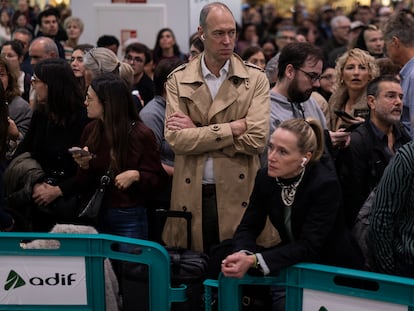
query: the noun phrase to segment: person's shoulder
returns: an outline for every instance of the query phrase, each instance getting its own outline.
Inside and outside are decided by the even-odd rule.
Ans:
[[[258,71],[264,72],[264,70],[260,67],[251,63],[247,61],[243,61],[245,66],[249,68],[249,69],[252,68],[255,70],[260,70]]]
[[[397,153],[396,156],[400,155],[409,160],[409,162],[410,162],[414,161],[414,141],[411,141],[407,143],[399,148]]]
[[[31,110],[29,103],[24,99],[20,96],[15,96],[9,104],[9,108],[11,106],[19,107],[19,109],[23,109],[25,110],[29,109]]]
[[[178,72],[182,71],[187,67],[188,63],[183,63],[185,64],[182,64],[177,67],[168,75],[167,79],[169,79]]]
[[[268,167],[266,166],[264,167],[259,169],[257,172],[255,180],[255,184],[262,190],[260,191],[268,191],[273,190],[276,183],[276,179],[275,178],[268,175]]]
[[[142,81],[142,84],[146,85],[150,84],[148,85],[153,85],[153,81],[144,71],[144,73],[140,81],[141,83]]]
[[[306,169],[309,176],[311,176],[310,180],[313,185],[322,185],[324,184],[333,182],[334,183],[338,183],[338,179],[337,174],[334,168],[331,163],[328,162],[327,159],[322,159],[318,161],[310,164],[309,165]]]
[[[361,142],[363,142],[367,140],[372,140],[372,129],[369,128],[370,124],[369,126],[368,122],[364,122],[351,132],[351,144],[355,144],[356,143],[361,144]]]
[[[261,68],[247,61],[241,59],[241,58],[238,54],[234,53],[233,54],[230,59],[231,62],[236,69],[235,70],[237,71],[244,67],[249,73],[254,72],[260,72],[264,73],[264,70]]]
[[[155,95],[153,99],[152,99],[140,110],[139,114],[140,116],[150,114],[152,114],[160,111],[165,112],[166,102],[166,101],[162,96],[156,95]]]
[[[132,133],[138,133],[144,135],[142,136],[146,136],[149,134],[151,135],[153,132],[142,120],[140,121],[134,121],[133,125],[131,125],[132,127]]]

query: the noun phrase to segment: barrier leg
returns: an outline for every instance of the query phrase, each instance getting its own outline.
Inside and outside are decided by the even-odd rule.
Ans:
[[[235,278],[228,278],[220,276],[219,278],[218,299],[219,307],[218,311],[235,310],[233,311],[241,310],[242,306],[241,300],[242,296],[242,290],[240,284],[240,280]]]
[[[205,307],[205,311],[211,311],[212,309],[212,305],[214,302],[212,299],[212,288],[218,288],[219,284],[218,285],[218,280],[208,279],[203,282],[204,286],[204,295]]]

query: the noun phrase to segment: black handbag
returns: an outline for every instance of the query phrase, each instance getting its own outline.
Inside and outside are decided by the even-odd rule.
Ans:
[[[109,176],[108,172],[100,178],[100,185],[84,208],[80,210],[78,217],[83,218],[88,218],[92,219],[97,217],[101,208],[103,201],[105,191],[111,180]]]

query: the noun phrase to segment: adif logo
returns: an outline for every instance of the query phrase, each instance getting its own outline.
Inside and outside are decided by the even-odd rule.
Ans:
[[[22,277],[13,270],[11,270],[8,275],[7,278],[6,282],[4,286],[4,289],[7,291],[11,289],[17,288],[25,285],[26,283]]]
[[[29,283],[33,286],[70,286],[76,281],[74,277],[77,273],[70,273],[67,275],[63,274],[55,273],[55,275],[47,278],[42,278],[37,276],[29,279]],[[11,270],[8,275],[4,288],[6,291],[20,287],[26,285],[25,281],[18,273],[13,270]]]

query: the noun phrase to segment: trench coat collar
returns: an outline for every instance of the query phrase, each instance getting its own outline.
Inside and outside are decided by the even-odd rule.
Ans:
[[[238,55],[234,54],[230,58],[230,64],[227,79],[225,79],[214,100],[212,101],[208,87],[205,82],[203,76],[201,66],[202,55],[200,55],[193,61],[188,64],[185,73],[180,82],[183,85],[191,85],[198,84],[199,87],[184,88],[182,93],[180,95],[191,99],[195,103],[197,104],[198,108],[203,114],[208,115],[208,122],[210,122],[214,115],[223,110],[234,103],[240,95],[238,90],[239,84],[244,84],[245,88],[249,88],[249,74],[242,59]],[[210,100],[205,100],[207,95]]]

